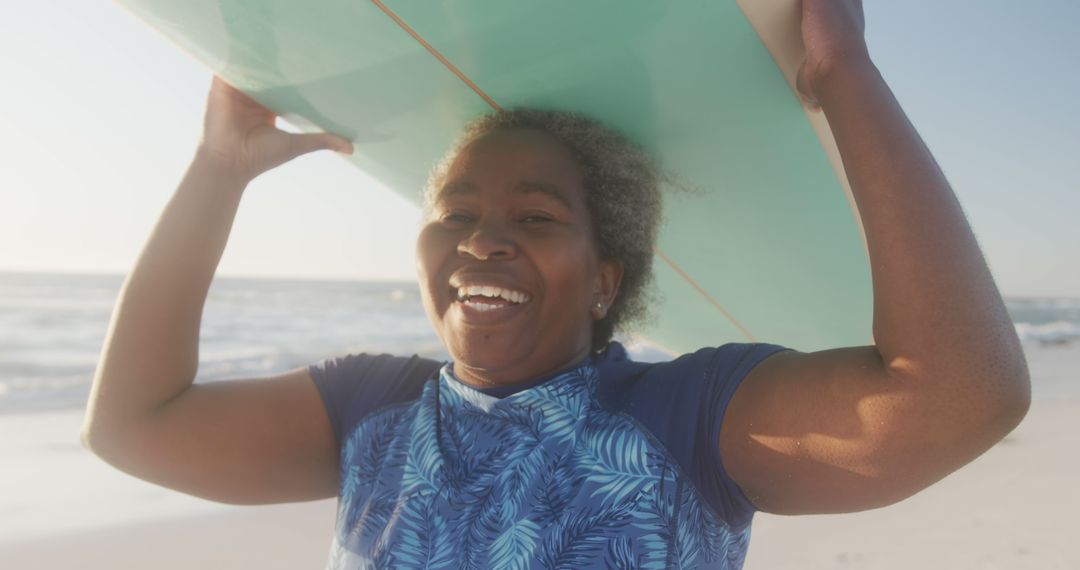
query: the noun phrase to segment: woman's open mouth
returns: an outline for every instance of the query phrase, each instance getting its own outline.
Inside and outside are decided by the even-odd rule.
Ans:
[[[503,310],[519,306],[529,302],[532,298],[527,293],[504,287],[489,285],[468,285],[456,287],[455,300],[468,310],[482,313]]]

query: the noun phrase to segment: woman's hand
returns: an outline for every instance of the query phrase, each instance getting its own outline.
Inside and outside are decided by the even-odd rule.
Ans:
[[[325,133],[293,134],[285,132],[275,127],[276,114],[215,75],[209,93],[202,137],[199,146],[199,156],[227,169],[247,181],[264,172],[306,153],[325,149],[351,154],[353,150],[351,142],[339,136]]]
[[[801,0],[801,30],[805,51],[805,59],[797,75],[797,89],[807,105],[814,110],[820,110],[818,90],[821,83],[839,67],[869,62],[869,56],[864,36],[865,24],[861,0]]]

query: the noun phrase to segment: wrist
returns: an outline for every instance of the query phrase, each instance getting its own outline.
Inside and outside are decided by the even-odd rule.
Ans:
[[[255,176],[251,173],[251,169],[232,158],[207,147],[200,145],[196,150],[189,170],[197,175],[208,177],[218,185],[224,185],[228,188],[242,191]]]
[[[876,66],[867,55],[861,55],[844,58],[821,64],[810,79],[811,88],[818,102],[823,108],[828,107],[830,102],[849,89],[853,82],[881,79],[880,73]]]

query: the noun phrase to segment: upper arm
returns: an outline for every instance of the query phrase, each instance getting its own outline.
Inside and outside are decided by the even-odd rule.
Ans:
[[[140,478],[187,493],[218,501],[247,504],[295,501],[331,497],[337,495],[338,449],[322,399],[307,368],[265,378],[223,381],[195,384],[138,422],[129,422],[120,433],[111,433],[90,442],[95,452],[117,467]]]
[[[991,412],[984,406],[972,405],[964,395],[935,391],[934,382],[920,382],[886,366],[875,346],[834,349],[814,353],[778,352],[758,364],[745,378],[731,399],[721,428],[720,449],[728,473],[759,509],[780,514],[831,513],[863,510],[891,504],[918,492],[979,455],[1005,434],[998,429],[989,429]]]

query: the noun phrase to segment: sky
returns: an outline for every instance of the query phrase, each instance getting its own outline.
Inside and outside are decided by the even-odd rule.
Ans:
[[[5,5],[0,16],[0,271],[127,272],[191,158],[199,134],[210,71],[115,4],[101,1],[44,0]],[[945,171],[973,227],[1002,293],[1008,296],[1080,296],[1080,106],[1079,102],[1080,3],[1075,0],[909,0],[904,2],[864,0],[871,55]],[[413,248],[420,215],[416,208],[331,153],[303,157],[255,180],[247,190],[218,275],[407,281],[414,278]]]

